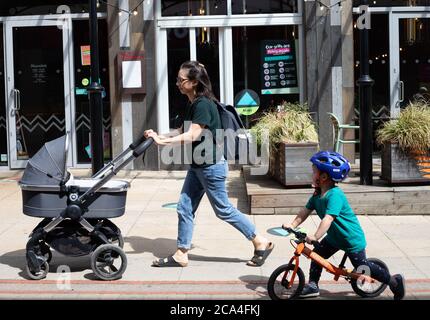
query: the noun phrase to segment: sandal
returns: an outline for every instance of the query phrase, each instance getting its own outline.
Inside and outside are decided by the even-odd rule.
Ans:
[[[174,260],[173,256],[169,256],[169,257],[162,259],[154,260],[152,266],[157,267],[185,267],[189,264],[187,263],[181,263]]]
[[[271,242],[269,242],[265,250],[256,250],[254,251],[254,255],[251,259],[251,260],[247,262],[247,265],[250,266],[262,266],[267,258],[270,254],[272,251],[274,247],[274,244]]]

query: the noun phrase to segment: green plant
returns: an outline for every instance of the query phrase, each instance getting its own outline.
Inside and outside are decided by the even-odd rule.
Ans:
[[[271,149],[276,149],[280,142],[292,143],[307,142],[318,142],[318,136],[315,125],[309,113],[306,105],[295,103],[284,103],[281,107],[281,111],[272,111],[264,113],[263,115],[251,129],[251,133],[256,139],[258,146],[261,146],[264,131],[268,131],[269,135],[269,143]]]
[[[430,106],[420,101],[412,102],[401,112],[399,118],[391,120],[383,125],[376,133],[377,143],[382,144],[389,143],[398,144],[400,150],[407,153],[412,152],[429,152],[430,148]]]

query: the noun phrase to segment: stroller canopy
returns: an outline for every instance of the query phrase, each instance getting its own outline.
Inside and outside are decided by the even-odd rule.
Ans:
[[[48,142],[29,160],[20,183],[28,185],[59,185],[66,182],[66,177],[67,145],[66,147],[67,139],[66,135]]]

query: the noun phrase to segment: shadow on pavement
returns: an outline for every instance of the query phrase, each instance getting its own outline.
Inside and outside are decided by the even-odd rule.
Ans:
[[[74,257],[70,257],[64,256],[54,252],[53,257],[49,265],[49,273],[57,273],[57,271],[65,270],[65,267],[70,269],[70,272],[76,272],[83,271],[88,269],[91,270],[90,263],[90,256]],[[30,279],[27,275],[25,270],[26,266],[26,250],[22,249],[6,253],[0,256],[0,264],[7,265],[11,267],[19,270],[18,275],[25,279]]]
[[[267,283],[269,278],[264,276],[250,275],[247,275],[239,277],[239,281],[240,280],[245,283],[246,288],[250,289],[250,290],[254,291],[257,297],[256,300],[270,300],[270,297],[268,296],[267,289]]]
[[[240,280],[245,283],[246,288],[250,290],[254,291],[257,297],[256,300],[270,300],[267,290],[267,283],[269,279],[268,277],[252,275],[248,275],[239,277]],[[364,300],[372,300],[372,298],[363,298],[357,295],[352,291],[340,291],[332,292],[325,289],[320,288],[320,296],[315,298],[297,298],[300,300]],[[382,295],[376,298],[378,300],[392,300],[392,297],[384,295]],[[414,298],[410,297],[405,298],[407,299]]]
[[[125,242],[130,244],[132,251],[126,251],[126,254],[152,253],[155,257],[160,258],[164,258],[172,254],[176,251],[177,247],[177,243],[176,239],[159,238],[151,239],[143,237],[134,236],[130,237],[125,237],[124,240]],[[192,249],[196,247],[192,246],[189,255],[189,260],[194,261],[221,262],[225,262],[242,263],[248,261],[241,259],[235,258],[231,258],[204,256],[192,254]]]

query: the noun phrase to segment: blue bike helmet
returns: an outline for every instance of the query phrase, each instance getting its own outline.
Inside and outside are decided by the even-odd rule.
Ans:
[[[320,171],[325,172],[330,176],[333,181],[338,182],[343,181],[347,176],[350,170],[350,165],[347,159],[340,154],[336,152],[324,151],[320,151],[312,156],[310,160]]]

